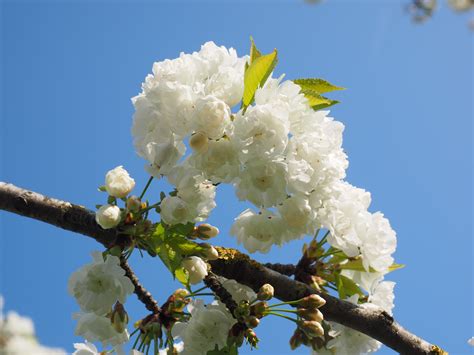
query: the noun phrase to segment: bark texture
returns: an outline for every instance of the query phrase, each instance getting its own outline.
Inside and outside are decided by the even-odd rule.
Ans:
[[[319,293],[307,285],[282,274],[263,265],[234,249],[218,248],[220,259],[210,262],[212,269],[215,274],[237,281],[252,288],[257,292],[263,284],[268,283],[275,288],[275,297],[283,301],[290,301],[299,299],[316,292],[327,301],[321,309],[326,319],[336,322],[361,332],[381,342],[401,354],[446,354],[442,349],[409,332],[394,320],[390,315],[383,311],[366,309],[326,294]],[[61,228],[88,236],[107,247],[114,245],[118,239],[127,238],[115,230],[103,230],[95,221],[94,213],[84,207],[52,198],[8,184],[0,181],[0,209],[48,223]],[[292,270],[277,264],[267,265],[290,275]]]

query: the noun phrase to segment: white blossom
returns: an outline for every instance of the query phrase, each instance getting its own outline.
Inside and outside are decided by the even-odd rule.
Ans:
[[[72,274],[69,280],[68,287],[69,293],[75,297],[82,310],[86,312],[94,312],[99,315],[104,315],[108,313],[116,302],[125,303],[127,296],[133,293],[134,287],[129,278],[125,276],[125,272],[120,266],[120,262],[118,257],[110,255],[104,260],[101,252],[93,252],[93,262],[84,266]]]
[[[173,345],[174,351],[176,351],[178,353],[182,353],[184,349],[184,343],[182,342],[178,342]],[[168,355],[169,347],[167,347],[167,348],[159,350],[159,355]],[[136,354],[131,354],[134,355],[139,355],[138,353]],[[141,352],[140,354],[142,354]]]
[[[232,279],[227,279],[223,277],[219,277],[219,280],[224,288],[231,294],[233,300],[238,303],[244,300],[252,302],[257,296],[255,292],[249,287],[245,285],[241,284],[236,281]]]
[[[20,315],[13,311],[9,311],[6,316],[3,313],[4,300],[0,294],[0,354],[5,355],[21,355],[25,354],[46,355],[66,355],[66,353],[63,349],[57,348],[52,348],[40,345],[35,335],[35,331],[33,322],[30,318]]]
[[[135,186],[135,181],[123,167],[124,166],[119,166],[107,172],[105,179],[105,188],[109,195],[119,198],[123,198],[127,196],[131,192]]]
[[[119,207],[114,205],[107,204],[102,206],[96,211],[95,218],[96,222],[104,229],[108,229],[116,227],[120,223],[121,219],[121,211]]]
[[[182,261],[182,267],[188,272],[190,284],[196,284],[202,281],[208,273],[207,269],[207,265],[200,257],[194,256],[190,256]]]
[[[468,341],[467,341],[469,345],[474,346],[474,337],[470,337],[472,338],[468,339]]]
[[[287,196],[286,188],[287,184],[286,176],[287,166],[283,160],[279,159],[270,160],[260,159],[255,159],[246,163],[244,169],[238,178],[235,185],[237,197],[241,200],[248,200],[258,207],[271,207],[283,202]]]
[[[213,350],[216,346],[220,349],[225,348],[229,331],[236,321],[223,305],[217,302],[205,306],[201,299],[188,304],[188,309],[192,316],[188,323],[177,322],[172,330],[172,336],[181,338],[185,346],[181,354],[206,354],[208,350]]]
[[[218,139],[223,137],[226,129],[230,124],[230,109],[225,102],[213,96],[209,95],[204,97],[203,97],[196,100],[195,108],[192,117],[191,117],[194,130],[198,132],[204,132],[209,139]]]
[[[240,153],[240,158],[243,162],[251,160],[257,157],[260,159],[264,156],[275,156],[283,153],[288,142],[289,124],[286,112],[270,105],[258,106],[249,107],[245,114],[239,112],[234,121],[234,138]]]
[[[75,335],[80,336],[90,342],[101,342],[103,346],[109,345],[116,346],[121,345],[129,340],[129,335],[127,330],[121,333],[118,333],[113,326],[109,318],[104,316],[98,315],[95,313],[90,312],[88,313],[79,313],[74,316],[77,320],[77,325],[75,331]]]
[[[87,341],[84,343],[74,343],[74,347],[76,350],[74,351],[73,355],[100,355],[101,353],[94,344]]]
[[[266,254],[274,244],[281,245],[285,239],[285,226],[282,218],[267,210],[261,210],[258,214],[249,209],[247,209],[236,218],[230,232],[233,236],[237,237],[239,244],[243,244],[244,248],[251,253],[258,251]]]

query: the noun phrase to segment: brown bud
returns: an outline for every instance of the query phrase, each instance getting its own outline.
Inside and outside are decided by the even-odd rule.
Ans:
[[[127,199],[126,204],[127,209],[132,212],[137,212],[141,209],[142,205],[140,198],[134,195],[132,196],[131,196]]]
[[[289,341],[291,349],[294,350],[300,346],[303,342],[303,333],[298,329],[296,329]]]
[[[258,343],[259,340],[255,332],[251,329],[247,329],[245,332],[245,337],[249,343],[252,347],[256,347]]]
[[[199,238],[203,240],[207,240],[211,238],[215,237],[219,234],[219,230],[218,228],[207,223],[203,223],[195,228],[194,234]]]
[[[251,314],[254,315],[259,318],[262,318],[264,314],[264,312],[268,310],[268,306],[267,302],[266,302],[262,301],[264,302],[259,302],[251,306],[250,311]]]
[[[259,325],[260,321],[256,316],[248,316],[245,320],[246,325],[250,328],[255,328]]]

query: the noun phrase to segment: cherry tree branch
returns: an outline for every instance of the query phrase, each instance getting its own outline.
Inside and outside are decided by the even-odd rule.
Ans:
[[[275,297],[283,301],[290,301],[299,299],[316,292],[327,301],[321,309],[327,320],[336,322],[361,332],[383,343],[394,350],[402,354],[444,354],[443,350],[437,346],[431,344],[406,330],[384,311],[364,308],[326,294],[319,293],[304,283],[292,279],[266,267],[237,250],[224,248],[217,248],[220,255],[219,259],[210,262],[213,272],[221,276],[235,280],[252,288],[257,292],[263,284],[268,283],[275,288]],[[94,213],[84,207],[67,202],[47,197],[43,195],[17,187],[11,184],[0,182],[0,209],[45,222],[64,229],[88,236],[107,247],[115,245],[118,240],[120,245],[127,236],[120,235],[117,229],[104,230],[96,223]]]
[[[125,257],[122,256],[120,259],[120,264],[122,268],[125,272],[125,274],[131,281],[134,286],[134,292],[137,296],[140,301],[145,305],[146,309],[150,311],[154,314],[159,314],[161,310],[157,302],[153,297],[150,292],[146,290],[142,284],[139,281],[136,275],[128,263]]]

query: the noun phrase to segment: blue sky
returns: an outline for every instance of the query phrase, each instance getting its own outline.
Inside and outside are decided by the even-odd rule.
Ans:
[[[465,341],[474,334],[473,323],[472,161],[473,35],[466,26],[467,18],[442,8],[432,20],[422,25],[414,25],[403,11],[404,1],[328,1],[316,7],[300,1],[191,1],[187,2],[135,1],[39,1],[4,1],[1,7],[1,156],[0,175],[2,180],[92,208],[104,198],[95,188],[103,182],[104,172],[118,165],[124,165],[135,178],[140,189],[145,183],[144,161],[134,154],[130,132],[133,108],[129,99],[139,92],[141,83],[154,61],[177,57],[180,51],[191,52],[208,40],[236,48],[240,55],[247,53],[251,34],[264,52],[278,47],[280,60],[276,74],[287,73],[287,78],[321,77],[349,89],[331,96],[343,102],[332,109],[332,115],[346,125],[344,145],[350,159],[348,181],[372,192],[372,211],[382,210],[398,233],[397,261],[408,266],[387,278],[397,282],[395,317],[408,329],[455,354],[465,354],[473,351]],[[66,290],[69,274],[90,260],[89,253],[99,246],[91,240],[50,226],[2,212],[0,216],[0,292],[6,297],[6,309],[14,309],[34,319],[41,342],[72,350],[74,322],[70,315],[78,308]],[[157,260],[135,258],[132,263],[144,283],[161,302],[176,285]],[[263,354],[285,354],[290,352],[287,343],[294,328],[284,320],[272,319],[257,327]],[[218,192],[218,207],[209,219],[223,231],[216,243],[228,246],[236,245],[228,235],[232,219],[243,209],[229,188]],[[254,255],[260,261],[296,262],[299,258],[302,242],[298,241],[264,255]],[[129,312],[137,318],[144,311],[132,295],[128,306]],[[151,191],[158,198],[160,184],[154,184]]]

